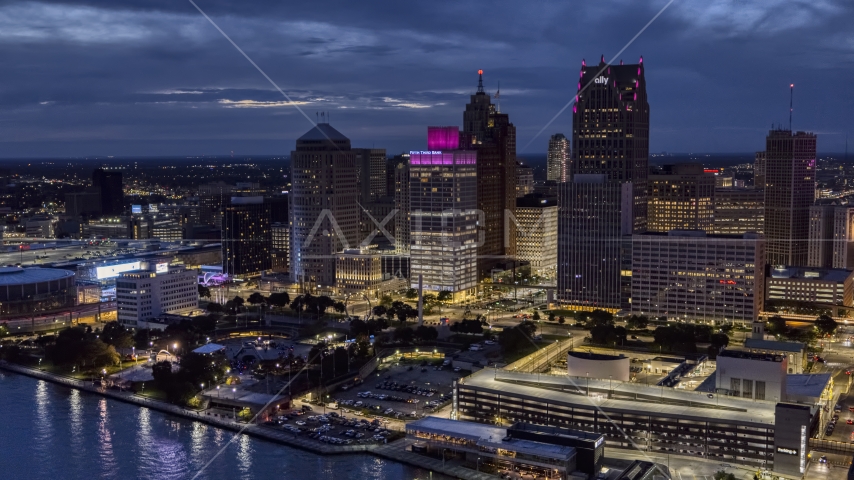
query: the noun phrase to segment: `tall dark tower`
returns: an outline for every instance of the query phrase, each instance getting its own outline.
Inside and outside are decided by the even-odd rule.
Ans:
[[[482,224],[478,228],[483,242],[478,249],[478,273],[481,278],[489,276],[493,268],[507,260],[514,260],[516,253],[516,240],[515,225],[513,221],[505,222],[505,215],[515,214],[516,168],[516,131],[507,114],[500,113],[492,103],[490,96],[484,92],[482,75],[483,71],[478,70],[479,78],[477,92],[471,98],[466,107],[463,117],[463,131],[460,138],[460,148],[477,150],[477,208],[483,212]]]
[[[638,232],[645,231],[647,222],[647,185],[649,142],[649,112],[643,62],[641,57],[639,64],[625,65],[607,65],[602,57],[598,66],[588,66],[582,61],[576,104],[573,108],[573,124],[571,174],[605,174],[609,182],[633,182],[633,231]],[[585,91],[580,91],[589,84]]]
[[[109,171],[102,169],[96,169],[93,173],[93,187],[100,193],[102,215],[121,215],[124,210],[124,201],[122,179],[122,173],[119,171]]]

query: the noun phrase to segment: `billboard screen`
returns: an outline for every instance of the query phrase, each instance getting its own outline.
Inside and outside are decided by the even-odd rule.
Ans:
[[[158,263],[160,264],[156,264],[156,267],[155,272],[158,273],[168,273],[168,263]]]
[[[138,270],[141,268],[141,262],[139,261],[134,262],[109,266],[99,267],[96,268],[96,277],[98,280],[117,277],[121,273],[129,271]]]

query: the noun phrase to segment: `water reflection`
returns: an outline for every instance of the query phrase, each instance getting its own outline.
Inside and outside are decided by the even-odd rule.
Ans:
[[[127,404],[16,375],[0,374],[0,389],[4,402],[3,420],[0,424],[0,479],[79,479],[190,480],[235,434],[207,425],[166,415],[156,411]],[[325,457],[241,435],[221,453],[198,479],[219,480],[278,478],[301,480],[324,478],[340,480],[428,478],[428,473],[365,455]]]

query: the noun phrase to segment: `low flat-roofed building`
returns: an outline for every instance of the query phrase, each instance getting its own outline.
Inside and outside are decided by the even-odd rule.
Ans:
[[[576,470],[577,453],[574,447],[520,438],[516,438],[509,429],[486,424],[453,420],[437,417],[426,417],[406,424],[406,433],[408,438],[414,440],[413,451],[433,455],[441,456],[443,451],[450,450],[458,458],[462,458],[467,464],[477,462],[479,466],[491,464],[497,468],[517,469],[540,476],[565,478],[569,474]]]
[[[718,394],[757,400],[786,401],[787,357],[773,354],[756,353],[740,350],[722,350],[716,358],[717,365],[716,376],[716,390]]]
[[[834,269],[795,267],[769,267],[769,271],[766,277],[766,301],[792,301],[812,303],[831,306],[854,306],[854,271],[842,269]]]
[[[581,379],[563,376],[486,369],[459,380],[455,387],[452,418],[493,424],[497,421],[530,423],[597,432],[605,435],[606,447],[632,449],[763,467],[775,472],[775,433],[779,428],[775,415],[778,401],[738,398],[702,392],[602,379]],[[808,404],[806,418],[800,423],[787,423],[781,431],[810,431],[817,407]]]
[[[832,397],[834,384],[831,373],[822,373],[818,374],[793,374],[787,375],[787,402],[809,405],[828,405]]]
[[[615,380],[628,381],[630,376],[630,358],[624,355],[611,355],[580,351],[569,351],[567,354],[567,375],[582,378],[587,377],[603,379],[607,379],[611,378]]]
[[[806,358],[806,347],[803,343],[791,342],[786,342],[752,338],[745,340],[743,349],[749,352],[755,353],[781,355],[787,357],[787,373],[794,374],[802,373],[807,363]]]

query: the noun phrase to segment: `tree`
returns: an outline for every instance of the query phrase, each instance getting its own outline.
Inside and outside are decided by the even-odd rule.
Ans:
[[[128,349],[134,346],[133,335],[122,325],[116,321],[112,321],[106,323],[100,335],[100,340],[117,348]]]
[[[290,303],[290,298],[287,292],[277,292],[272,294],[266,299],[269,304],[279,308],[282,308],[286,306]]]
[[[475,319],[471,320],[462,320],[454,323],[450,325],[450,330],[454,332],[463,333],[467,333],[478,334],[483,332],[483,325],[481,319]]]
[[[382,295],[380,299],[379,305],[386,306],[384,307],[389,307],[393,302],[393,298],[389,295]]]
[[[561,315],[558,319],[558,323],[562,325],[565,324],[565,318],[562,316]]]
[[[786,335],[789,330],[787,326],[786,321],[784,318],[775,315],[770,318],[766,323],[765,328],[768,333],[774,335]]]
[[[443,302],[451,301],[453,297],[453,296],[452,292],[444,290],[438,293],[437,298],[438,301]]]
[[[405,293],[405,297],[410,300],[415,299],[418,297],[418,291],[414,288],[409,288]]]
[[[245,304],[245,300],[241,297],[239,296],[235,296],[231,301],[235,308],[239,308],[243,306]]]
[[[716,471],[713,476],[715,480],[736,480],[736,479],[735,475],[731,473],[727,473],[727,472],[723,470]]]
[[[248,302],[253,305],[260,305],[266,303],[267,303],[267,298],[258,292],[254,292],[248,297]]]
[[[541,317],[539,313],[539,311],[535,310],[532,317],[533,320],[538,321],[542,318]]]
[[[222,305],[218,303],[214,302],[209,302],[206,307],[206,311],[213,313],[220,313],[224,311],[224,309]]]
[[[411,327],[405,326],[401,326],[394,330],[394,336],[395,340],[399,340],[404,343],[410,343],[413,339],[415,335],[414,331]]]
[[[643,315],[631,315],[627,321],[627,327],[632,330],[639,330],[646,329],[649,323],[649,319]]]
[[[210,288],[207,287],[200,284],[198,286],[198,293],[200,298],[209,298],[211,297],[211,293]]]
[[[383,305],[379,305],[375,307],[373,307],[372,311],[373,315],[381,317],[386,315],[388,313],[388,309],[384,306]]]
[[[435,341],[438,337],[438,332],[436,328],[429,326],[421,325],[416,328],[414,332],[417,339],[423,342],[430,342]]]
[[[555,321],[556,317],[555,313],[552,311],[553,312],[549,312],[548,319],[550,321]]]
[[[814,325],[820,335],[825,336],[832,335],[836,331],[837,327],[837,322],[830,317],[826,315],[822,315],[816,319]]]
[[[333,310],[337,313],[343,313],[346,311],[346,307],[344,303],[339,301],[336,301],[332,306]]]

